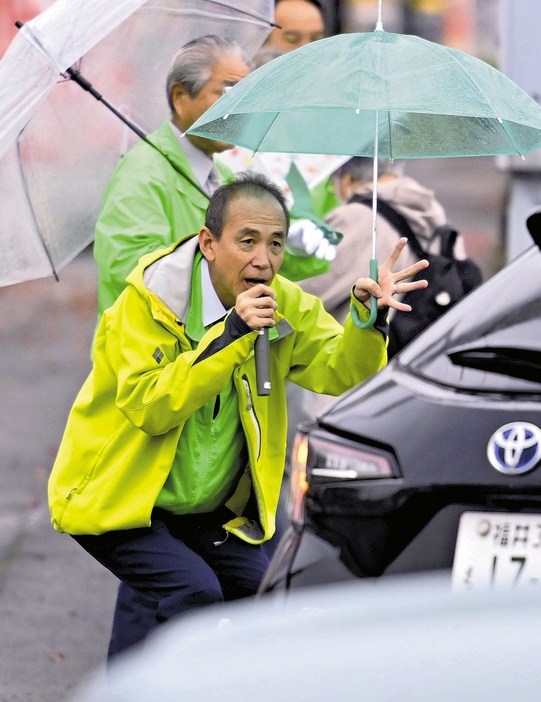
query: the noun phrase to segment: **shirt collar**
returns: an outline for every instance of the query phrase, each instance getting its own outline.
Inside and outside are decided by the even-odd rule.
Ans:
[[[191,142],[189,138],[183,135],[176,125],[170,122],[171,129],[180,147],[188,161],[197,180],[202,187],[205,188],[211,171],[214,165],[213,160]]]
[[[211,280],[208,262],[203,256],[201,263],[202,309],[202,320],[205,327],[213,324],[224,317],[228,311],[224,306],[218,296]]]

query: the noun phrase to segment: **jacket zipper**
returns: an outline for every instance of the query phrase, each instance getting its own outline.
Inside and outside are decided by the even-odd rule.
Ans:
[[[256,459],[259,460],[262,446],[262,437],[261,428],[254,408],[252,394],[249,382],[247,376],[243,374],[242,378],[248,402],[247,409],[249,415],[252,421],[256,434],[257,446]],[[260,487],[257,483],[257,477],[254,464],[251,471],[252,479],[254,482],[254,493],[257,503],[261,531],[264,531],[262,520],[262,513],[259,495],[260,491]],[[242,526],[239,530],[242,531]]]
[[[260,456],[262,443],[261,430],[259,422],[256,414],[254,409],[252,395],[248,379],[246,375],[242,376],[242,378],[245,388],[248,400],[248,404],[247,409],[253,424],[256,432],[257,442],[257,454],[256,456],[259,461]]]

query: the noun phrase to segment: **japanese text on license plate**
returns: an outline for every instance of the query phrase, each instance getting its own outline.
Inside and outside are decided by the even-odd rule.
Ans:
[[[466,512],[461,516],[456,544],[452,577],[453,590],[465,590],[495,588],[510,588],[520,586],[533,586],[541,584],[541,514],[478,513]]]

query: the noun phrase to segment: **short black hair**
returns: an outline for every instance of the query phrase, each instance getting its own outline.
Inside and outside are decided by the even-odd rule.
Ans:
[[[244,195],[248,197],[258,198],[271,197],[275,199],[282,208],[286,223],[286,236],[290,225],[290,217],[285,197],[282,189],[260,173],[248,171],[235,174],[234,178],[221,186],[213,193],[206,212],[205,225],[218,240],[221,236],[229,203],[233,200]]]

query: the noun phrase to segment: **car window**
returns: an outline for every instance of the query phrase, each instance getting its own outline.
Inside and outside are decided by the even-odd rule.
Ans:
[[[507,391],[533,393],[541,393],[541,252],[533,246],[461,301],[409,345],[398,358],[398,362],[416,374],[441,383],[459,388],[491,392]]]

